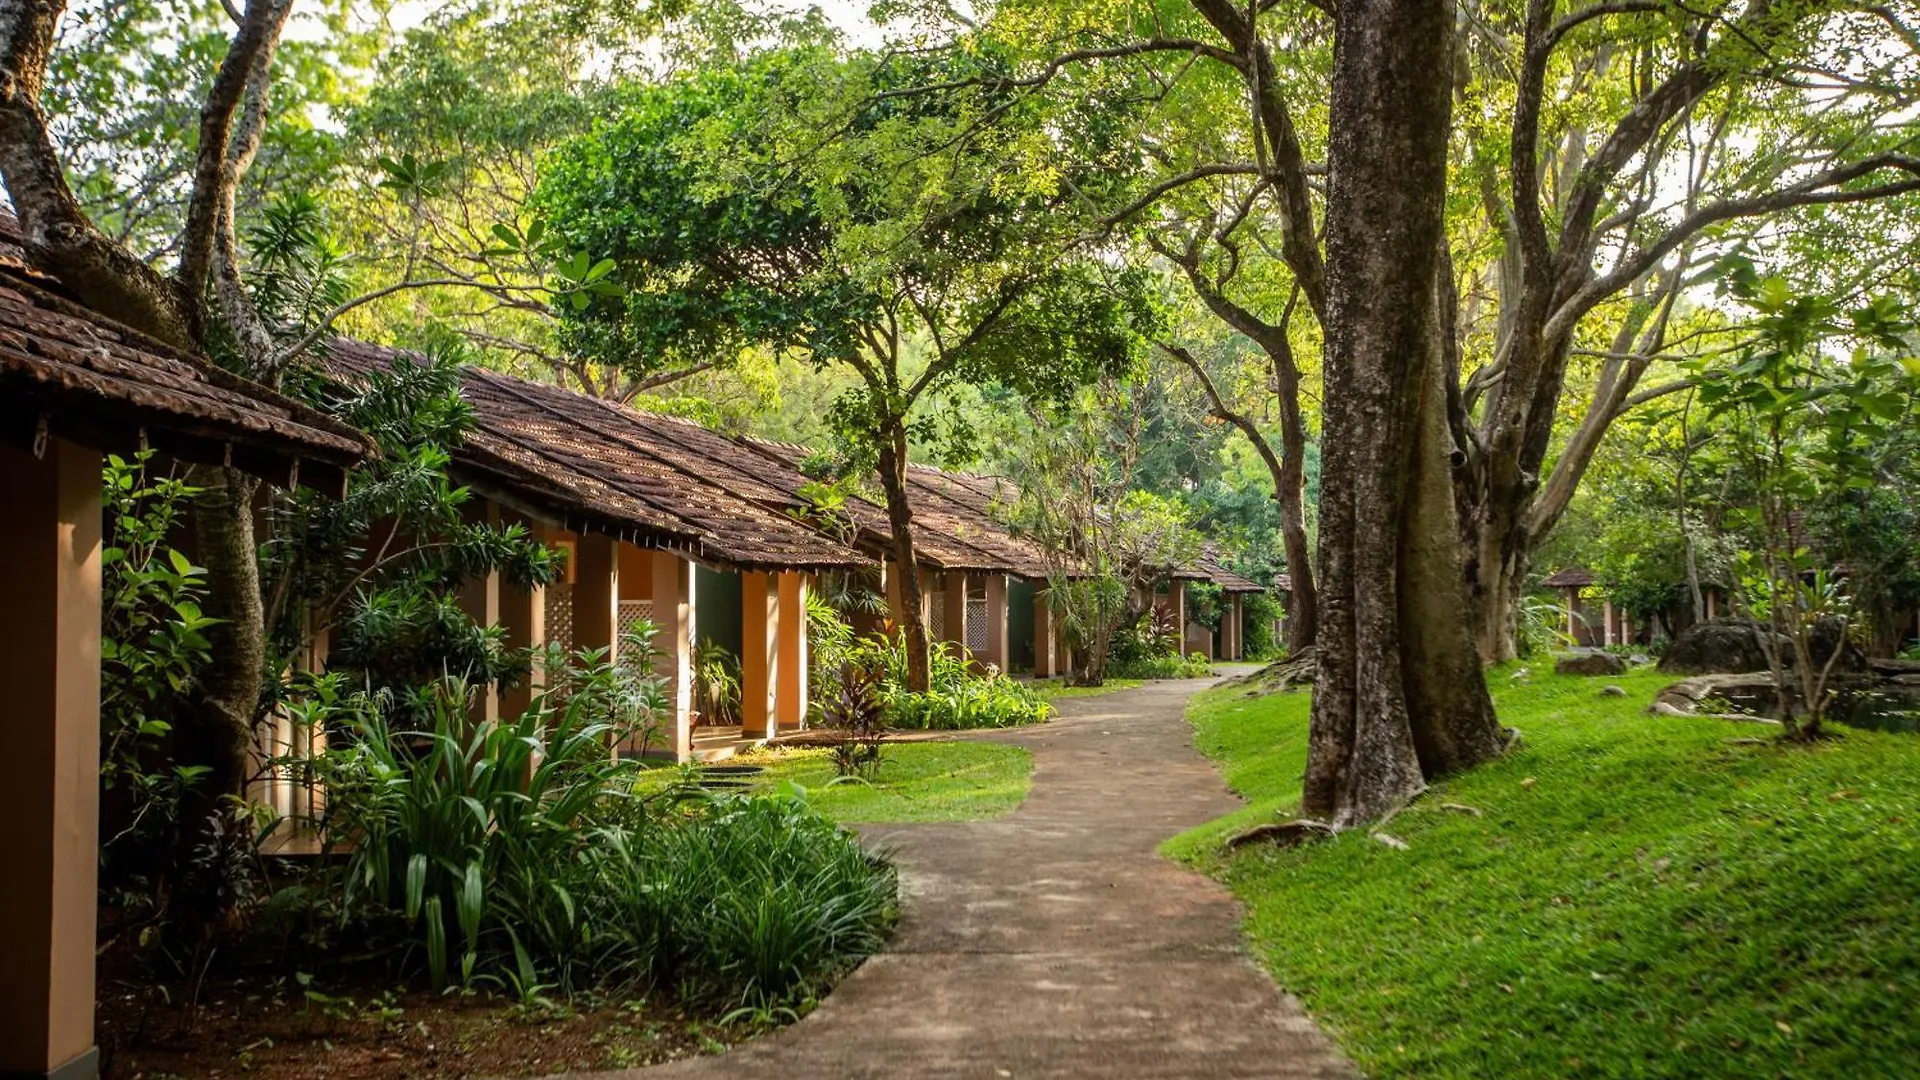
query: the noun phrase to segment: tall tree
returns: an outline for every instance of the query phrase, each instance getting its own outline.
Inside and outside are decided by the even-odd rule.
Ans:
[[[1452,88],[1452,0],[1345,0],[1340,7],[1331,101],[1325,309],[1328,329],[1321,532],[1324,608],[1302,811],[1340,826],[1377,819],[1422,791],[1428,776],[1479,763],[1499,753],[1504,743],[1459,606],[1462,593],[1449,463],[1454,448],[1448,426],[1447,268],[1444,206]]]
[[[1567,7],[1554,0],[1467,0],[1453,25],[1455,93],[1462,103],[1458,164],[1450,179],[1450,344],[1463,371],[1449,421],[1461,460],[1454,476],[1475,638],[1487,660],[1513,655],[1513,620],[1536,546],[1552,529],[1598,444],[1622,412],[1686,384],[1682,377],[1641,384],[1668,356],[1670,312],[1725,253],[1745,243],[1770,243],[1782,217],[1894,197],[1920,189],[1905,106],[1920,65],[1914,6],[1753,1],[1710,10],[1659,0]],[[1023,0],[998,7],[984,32],[1022,43],[1030,60],[1008,83],[1034,93],[1088,64],[1132,65],[1155,73],[1168,103],[1140,137],[1152,171],[1109,220],[1135,219],[1175,257],[1195,238],[1203,286],[1226,278],[1225,297],[1272,324],[1288,290],[1236,285],[1258,258],[1283,265],[1327,334],[1321,169],[1314,158],[1334,132],[1322,63],[1336,5],[1241,4],[1217,0],[1158,5],[1123,18],[1049,0]],[[1860,230],[1854,240],[1896,244],[1893,232]],[[1237,109],[1217,109],[1222,83],[1234,86]],[[1236,117],[1240,134],[1222,133],[1218,116]]]
[[[958,62],[963,68],[890,69],[816,45],[780,50],[742,64],[635,90],[621,117],[555,153],[540,184],[539,204],[569,243],[609,255],[621,294],[583,305],[565,328],[577,350],[639,374],[679,365],[730,363],[748,348],[769,347],[858,377],[832,410],[852,462],[876,469],[889,514],[893,566],[902,579],[893,616],[908,644],[910,685],[926,688],[928,655],[907,471],[913,442],[953,437],[955,416],[930,409],[952,387],[989,382],[1046,397],[1131,362],[1132,322],[1146,315],[1137,276],[1072,252],[1078,199],[1117,176],[1106,120],[974,88],[973,73],[999,63],[990,53]],[[828,142],[789,152],[846,101],[860,102]],[[972,89],[894,96],[876,72],[915,86],[949,82]],[[1074,176],[1055,171],[1054,158],[1084,163]]]

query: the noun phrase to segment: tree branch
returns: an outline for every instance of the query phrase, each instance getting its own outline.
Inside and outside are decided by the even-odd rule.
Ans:
[[[460,278],[434,278],[398,282],[355,297],[338,305],[326,313],[306,335],[294,343],[273,353],[269,366],[277,367],[305,353],[330,334],[333,323],[346,314],[363,305],[405,290],[430,287],[476,287],[472,281]]]
[[[1548,341],[1570,332],[1579,318],[1605,298],[1636,281],[1657,265],[1666,255],[1707,227],[1726,221],[1769,214],[1796,207],[1853,203],[1891,197],[1920,190],[1920,157],[1901,153],[1881,153],[1809,176],[1776,191],[1745,198],[1727,199],[1695,210],[1639,252],[1623,260],[1611,273],[1590,280],[1562,304],[1547,324],[1543,335]],[[1865,188],[1844,189],[1839,186],[1886,169],[1908,173],[1910,178]]]
[[[175,275],[185,295],[197,298],[207,287],[215,255],[219,217],[223,206],[228,205],[239,180],[231,150],[235,122],[257,73],[269,62],[291,10],[293,0],[249,0],[241,23],[214,78],[201,111],[197,156],[185,226],[182,232],[180,262]]]
[[[33,265],[57,278],[88,306],[181,349],[196,350],[195,321],[182,294],[152,268],[96,228],[69,187],[42,105],[46,74],[63,3],[7,0],[0,4],[0,172],[19,220],[25,253]]]

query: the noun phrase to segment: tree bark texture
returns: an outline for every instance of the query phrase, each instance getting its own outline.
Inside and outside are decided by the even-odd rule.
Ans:
[[[1454,461],[1441,315],[1453,4],[1448,0],[1347,0],[1339,10],[1330,120],[1327,351],[1321,510],[1321,624],[1303,812],[1343,828],[1377,820],[1424,791],[1427,778],[1482,762],[1500,753],[1507,739],[1495,720],[1476,649],[1460,614],[1464,600],[1451,467]]]
[[[904,423],[894,423],[890,428],[880,450],[878,468],[887,508],[895,572],[900,575],[899,588],[890,591],[898,601],[891,615],[900,631],[907,655],[909,690],[922,693],[930,689],[930,642],[926,625],[922,617],[922,590],[913,535],[912,514],[907,475],[908,459],[907,438]]]

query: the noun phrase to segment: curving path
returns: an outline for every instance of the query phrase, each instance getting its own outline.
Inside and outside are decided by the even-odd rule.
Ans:
[[[1188,680],[1062,702],[1049,725],[983,736],[1032,748],[1036,761],[1032,794],[1013,815],[985,822],[865,826],[868,842],[895,851],[902,870],[905,914],[888,952],[875,956],[845,980],[802,1022],[727,1053],[599,1077],[656,1080],[842,1080],[846,1078],[1084,1078],[1088,1080],[1342,1077],[1357,1076],[1291,997],[1281,993],[1242,951],[1236,903],[1224,888],[1155,854],[1159,841],[1236,807],[1211,765],[1192,748],[1183,704],[1205,682]]]

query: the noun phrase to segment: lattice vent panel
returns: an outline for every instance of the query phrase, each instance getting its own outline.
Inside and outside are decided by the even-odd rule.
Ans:
[[[638,632],[642,624],[651,624],[653,620],[653,602],[649,599],[642,600],[622,600],[619,606],[619,634],[623,643],[630,634]],[[638,657],[633,651],[623,648],[619,654],[623,662],[637,661]]]
[[[988,621],[988,605],[985,596],[970,596],[967,603],[967,647],[977,654],[983,653],[988,647],[989,632]]]
[[[555,583],[545,589],[545,626],[547,639],[550,644],[559,646],[571,654],[575,646],[573,607],[573,586]]]

